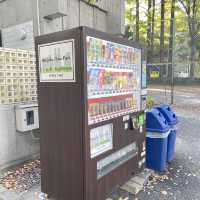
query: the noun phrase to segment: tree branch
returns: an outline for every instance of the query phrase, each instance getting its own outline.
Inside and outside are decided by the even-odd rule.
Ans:
[[[185,4],[183,0],[178,0],[184,8],[188,16],[189,14],[190,16],[189,9],[186,4]]]
[[[193,16],[194,17],[196,13],[195,11],[197,6],[196,2],[197,4],[197,1],[195,0],[193,0],[192,8],[192,12]]]
[[[196,1],[195,12],[194,10],[195,16],[197,16],[198,8],[200,8],[200,1],[198,1],[200,0]]]

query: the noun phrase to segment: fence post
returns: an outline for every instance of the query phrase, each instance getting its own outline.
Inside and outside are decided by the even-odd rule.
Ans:
[[[173,33],[172,38],[173,36],[172,41],[172,47],[171,51],[172,53],[172,57],[171,62],[172,60],[171,67],[171,71],[170,69],[171,73],[171,104],[175,103],[174,102],[174,58],[175,42],[175,18],[170,19],[172,20],[173,26]]]

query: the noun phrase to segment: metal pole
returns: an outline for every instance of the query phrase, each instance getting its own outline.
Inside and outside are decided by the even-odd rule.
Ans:
[[[38,32],[38,36],[42,35],[41,34],[40,21],[40,9],[39,0],[36,1],[37,7],[37,24]]]
[[[175,18],[171,19],[174,21],[172,21],[173,25],[173,35],[172,42],[173,40],[172,45],[172,51],[171,49],[172,53],[172,57],[171,70],[171,104],[174,104],[174,58],[175,54],[174,56],[175,44]]]

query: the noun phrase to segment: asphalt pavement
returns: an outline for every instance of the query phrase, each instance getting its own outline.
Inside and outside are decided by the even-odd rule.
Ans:
[[[187,118],[183,117],[179,117],[180,122],[178,127],[176,148],[175,155],[174,159],[168,167],[169,172],[166,174],[169,180],[160,181],[158,180],[155,184],[151,184],[147,186],[145,190],[138,195],[138,199],[143,200],[165,200],[163,199],[170,200],[199,200],[200,198],[200,138],[200,121],[195,119]]]
[[[140,192],[137,198],[132,197],[132,199],[145,200],[200,200],[200,90],[192,87],[185,87],[187,88],[175,89],[175,103],[173,107],[179,117],[179,122],[177,134],[177,140],[174,160],[169,164],[168,169],[169,171],[165,173],[168,179],[163,181],[158,180],[158,181],[151,184],[145,188],[145,191]],[[164,103],[162,102],[170,103],[170,90],[166,90],[162,88],[150,88],[149,92],[155,99],[156,103]]]

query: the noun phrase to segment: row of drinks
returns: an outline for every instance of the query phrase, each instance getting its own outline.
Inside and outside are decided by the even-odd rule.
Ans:
[[[137,74],[133,72],[117,72],[109,71],[104,69],[100,69],[90,68],[88,71],[88,94],[89,96],[94,94],[95,93],[100,92],[102,91],[106,93],[107,92],[124,90],[124,91],[137,89],[138,85]]]
[[[134,64],[138,62],[140,58],[139,50],[132,47],[127,46],[111,42],[103,40],[90,37],[87,37],[87,48],[88,58],[88,62],[98,62],[103,63],[122,64]]]
[[[99,102],[89,103],[89,117],[95,117],[110,114],[117,113],[126,110],[131,109],[135,109],[136,107],[137,102],[135,98],[132,96],[130,96],[123,99],[119,99],[111,101],[108,100],[107,102]]]
[[[123,69],[128,70],[132,70],[137,71],[139,69],[138,65],[134,64],[126,65],[121,64],[117,64],[101,63],[89,63],[88,66],[88,68],[110,68],[114,70],[118,69],[121,70],[125,70]]]

